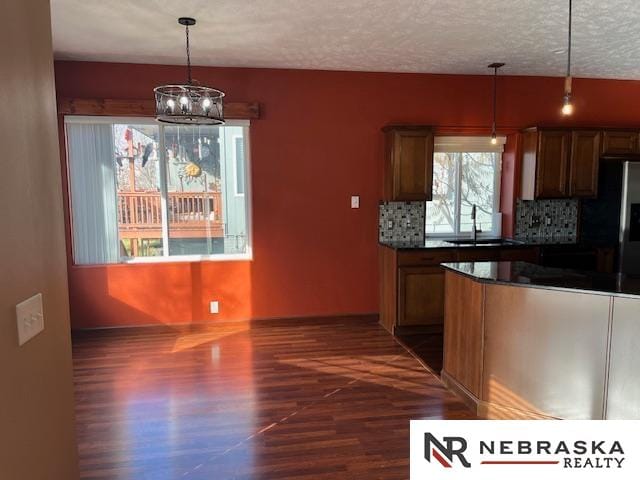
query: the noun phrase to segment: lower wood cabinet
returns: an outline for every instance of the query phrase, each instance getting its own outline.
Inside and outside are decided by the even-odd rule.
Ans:
[[[482,359],[483,317],[484,285],[461,275],[446,272],[446,297],[445,304],[447,320],[444,333],[444,372],[455,380],[476,397],[479,397],[481,385]]]
[[[398,314],[397,325],[402,326],[429,325],[439,325],[443,324],[444,300],[444,272],[439,266],[419,266],[417,267],[399,267],[398,272]]]
[[[444,281],[444,271],[439,265],[446,262],[495,261],[525,261],[536,264],[538,257],[538,249],[526,246],[505,248],[455,248],[398,250],[380,245],[379,250],[380,291],[380,322],[390,333],[429,332],[441,332],[443,327],[445,306]]]

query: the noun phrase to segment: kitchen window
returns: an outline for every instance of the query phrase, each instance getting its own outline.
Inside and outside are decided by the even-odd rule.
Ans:
[[[248,185],[248,121],[231,121],[222,126],[164,125],[147,118],[118,118],[69,116],[65,118],[74,263],[79,264],[97,264],[126,262],[216,259],[251,259],[251,245]]]
[[[499,202],[501,167],[501,159],[505,138],[499,138],[497,145],[492,145],[488,137],[436,137],[434,149],[433,197],[426,207],[426,236],[431,237],[465,237],[471,234],[472,226],[471,211],[476,204],[476,224],[479,231],[477,236],[496,237],[501,236],[501,215],[499,211]]]

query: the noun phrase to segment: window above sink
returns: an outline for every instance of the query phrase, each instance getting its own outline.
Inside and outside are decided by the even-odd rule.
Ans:
[[[501,160],[505,137],[499,137],[497,145],[492,145],[489,137],[436,137],[434,155],[433,200],[426,203],[426,217],[425,228],[427,237],[467,238],[471,236],[473,221],[471,215],[473,205],[476,205],[476,224],[479,231],[477,237],[495,239],[501,236],[501,216],[499,212],[500,192]]]

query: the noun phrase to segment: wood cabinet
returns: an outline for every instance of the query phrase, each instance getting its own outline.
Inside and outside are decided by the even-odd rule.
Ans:
[[[555,129],[528,129],[523,135],[521,197],[526,200],[556,198],[583,197],[593,197],[597,195],[598,170],[601,136],[600,131]]]
[[[568,195],[569,156],[571,137],[569,131],[542,131],[534,129],[525,132],[523,137],[522,168],[522,186],[521,193],[523,199],[546,198],[562,198]]]
[[[571,138],[571,150],[569,166],[569,197],[597,197],[600,149],[601,135],[600,131],[581,131],[572,131]]]
[[[610,154],[633,154],[640,153],[640,132],[633,130],[634,131],[616,130],[607,130],[602,133],[602,144],[601,153],[605,155]]]
[[[390,247],[379,246],[380,295],[380,322],[390,333],[427,332],[441,332],[444,318],[444,271],[439,265],[443,263],[459,261],[496,261],[500,260],[537,262],[538,248],[526,246],[502,248],[491,247],[477,248],[466,247],[462,248],[421,249],[397,250]]]
[[[449,385],[448,379],[453,379],[477,399],[480,395],[482,368],[482,348],[484,328],[483,319],[484,285],[464,276],[446,272],[446,297],[445,301],[446,321],[444,328],[444,366],[442,374],[444,382]]]
[[[444,306],[444,273],[439,266],[419,266],[417,267],[399,267],[398,272],[398,316],[397,325],[402,326],[429,325],[442,325]]]
[[[536,247],[523,247],[521,248],[517,248],[505,249],[500,251],[500,261],[521,261],[531,263],[539,263],[540,257],[540,249]]]
[[[388,126],[383,129],[385,135],[384,200],[393,201],[429,201],[432,197],[434,136],[431,127],[423,126]]]

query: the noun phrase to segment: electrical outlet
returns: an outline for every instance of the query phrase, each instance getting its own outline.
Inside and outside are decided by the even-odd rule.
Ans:
[[[356,195],[352,195],[354,196],[351,196],[351,208],[354,209],[358,209],[360,206],[360,197]]]
[[[387,223],[387,227],[388,229],[392,229],[394,227],[394,223],[393,220],[388,220]]]
[[[211,314],[215,314],[219,313],[219,302],[217,301],[211,301],[210,304],[210,312]]]
[[[18,335],[18,341],[20,347],[39,333],[44,330],[44,322],[42,300],[42,295],[39,293],[32,297],[16,305],[16,316]]]

